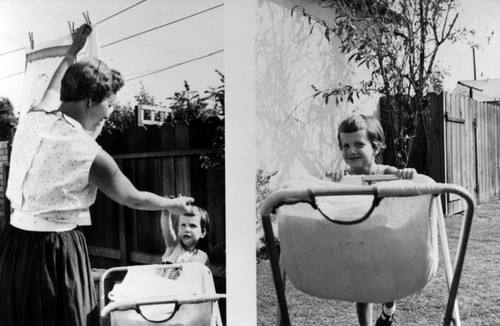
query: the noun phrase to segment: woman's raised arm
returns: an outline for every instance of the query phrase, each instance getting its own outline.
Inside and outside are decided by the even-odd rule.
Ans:
[[[64,58],[55,71],[41,100],[32,110],[47,108],[51,108],[59,102],[60,97],[61,81],[66,71],[70,65],[76,62],[77,55],[84,46],[88,37],[92,31],[91,25],[83,24],[72,34],[73,41]]]

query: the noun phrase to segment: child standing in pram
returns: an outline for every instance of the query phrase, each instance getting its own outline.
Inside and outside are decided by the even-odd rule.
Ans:
[[[166,246],[166,251],[162,258],[163,263],[169,265],[154,265],[119,267],[108,270],[101,280],[103,290],[105,278],[111,273],[126,270],[127,274],[121,283],[116,285],[108,295],[112,302],[101,309],[101,317],[106,318],[112,311],[111,320],[111,325],[150,325],[157,323],[164,325],[189,325],[194,326],[205,325],[209,326],[222,325],[222,321],[217,300],[225,298],[225,294],[217,294],[214,285],[213,277],[208,267],[209,259],[205,252],[196,248],[199,241],[208,235],[209,227],[208,215],[206,211],[194,205],[190,205],[191,210],[187,213],[177,217],[167,210],[161,212],[161,226]],[[102,297],[104,302],[106,293],[102,290]]]
[[[162,262],[165,264],[191,263],[201,263],[208,266],[209,260],[206,253],[196,247],[199,241],[207,236],[209,231],[209,217],[207,212],[202,208],[192,205],[191,212],[181,215],[175,220],[170,211],[166,210],[162,211],[161,216],[161,224],[162,232],[166,247],[165,253],[162,257]],[[169,278],[176,278],[175,270],[172,270],[169,275]]]
[[[385,147],[383,130],[380,124],[376,118],[372,116],[362,115],[353,115],[340,123],[337,134],[339,145],[342,151],[343,158],[348,167],[344,170],[328,172],[325,175],[335,182],[341,181],[343,175],[373,175],[396,174],[403,179],[411,179],[418,173],[412,168],[398,169],[392,166],[377,164],[375,160],[376,156],[380,154]],[[383,304],[381,313],[376,323],[376,326],[388,326],[392,325],[394,319],[395,305],[394,301]],[[372,323],[372,303],[356,303],[359,324],[363,326],[370,326]]]

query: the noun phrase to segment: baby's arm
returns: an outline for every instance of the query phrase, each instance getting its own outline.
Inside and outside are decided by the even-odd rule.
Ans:
[[[177,235],[174,229],[173,215],[167,210],[162,210],[161,215],[161,224],[162,234],[167,248],[174,248],[177,243]]]
[[[325,177],[330,179],[331,181],[335,182],[339,182],[341,181],[343,176],[348,174],[349,173],[345,170],[339,170],[337,171],[329,172],[325,173]]]
[[[384,169],[384,174],[397,174],[400,179],[411,179],[415,176],[417,175],[417,171],[413,168],[408,168],[398,169],[395,167],[391,166],[387,166],[385,170]]]

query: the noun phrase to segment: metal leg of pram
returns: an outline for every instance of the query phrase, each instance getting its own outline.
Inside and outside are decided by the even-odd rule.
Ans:
[[[266,243],[269,254],[273,276],[274,281],[277,294],[279,314],[278,316],[280,317],[282,326],[289,326],[291,325],[287,307],[284,285],[284,280],[282,277],[278,255],[270,215],[264,216],[262,216],[262,221]]]
[[[443,192],[448,192],[457,194],[463,198],[467,202],[467,207],[461,230],[455,262],[455,267],[453,272],[453,276],[450,287],[448,300],[443,326],[449,326],[453,318],[452,317],[459,285],[461,274],[463,267],[468,240],[472,223],[474,208],[474,201],[469,193],[464,188],[454,186],[447,189]]]
[[[283,268],[281,264],[281,259],[280,261],[280,265],[281,277],[283,285],[283,289],[285,293],[286,290],[286,272]],[[276,326],[281,326],[283,325],[281,315],[280,308],[278,305],[276,315],[277,317],[276,322]]]
[[[439,236],[441,244],[444,267],[445,272],[446,276],[448,292],[451,286],[452,280],[453,271],[448,242],[445,223],[443,215],[438,215],[438,226]],[[453,318],[454,326],[461,326],[460,316],[459,313],[458,302],[456,301],[454,305],[453,312]]]

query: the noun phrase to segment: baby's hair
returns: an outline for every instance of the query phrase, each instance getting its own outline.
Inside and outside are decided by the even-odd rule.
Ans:
[[[373,115],[369,115],[358,114],[349,117],[341,122],[339,126],[337,136],[340,148],[342,145],[340,135],[342,133],[350,133],[359,131],[366,130],[368,138],[371,143],[373,148],[376,149],[378,144],[379,151],[382,151],[386,147],[385,142],[385,138],[383,129],[381,125],[377,119]]]
[[[188,216],[194,216],[199,215],[200,217],[200,225],[201,229],[205,231],[205,232],[208,237],[210,227],[210,223],[209,216],[206,210],[197,206],[193,205],[191,205],[192,209],[192,212],[183,214],[183,215]]]

